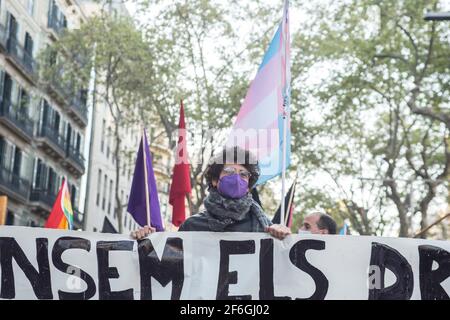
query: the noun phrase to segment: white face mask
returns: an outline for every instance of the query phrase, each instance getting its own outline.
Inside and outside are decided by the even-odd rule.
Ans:
[[[298,234],[311,234],[311,231],[299,230],[298,229]]]

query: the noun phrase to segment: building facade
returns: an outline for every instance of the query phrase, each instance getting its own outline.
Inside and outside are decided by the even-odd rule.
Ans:
[[[78,212],[81,177],[85,172],[86,166],[83,154],[86,129],[88,124],[87,109],[87,88],[76,92],[64,87],[55,79],[43,79],[38,75],[37,58],[40,51],[53,41],[58,41],[59,36],[67,29],[76,28],[86,18],[77,2],[69,0],[1,0],[0,6],[0,195],[7,196],[8,202],[6,224],[13,225],[43,226],[51,210],[63,178],[67,178],[71,194],[75,217],[75,228],[81,228],[83,224],[83,216]]]

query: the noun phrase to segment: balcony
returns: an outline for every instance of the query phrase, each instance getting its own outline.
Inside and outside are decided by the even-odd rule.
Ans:
[[[168,171],[168,169],[157,163],[154,163],[153,166],[154,173],[157,177],[158,176],[163,179],[170,179],[170,174]]]
[[[86,101],[83,97],[81,91],[77,94],[72,95],[72,98],[69,105],[68,112],[69,116],[70,116],[80,125],[84,127],[87,125],[88,121],[87,112]]]
[[[27,202],[29,197],[30,183],[29,181],[12,172],[12,170],[6,168],[2,165],[0,168],[0,188],[1,192],[18,201],[25,203]]]
[[[42,148],[45,152],[58,159],[64,159],[66,156],[66,143],[62,136],[56,131],[52,128],[44,125],[39,131],[35,140],[40,148]]]
[[[50,212],[53,206],[56,199],[57,195],[50,191],[50,190],[43,188],[33,188],[31,191],[30,198],[31,206],[32,206],[34,210],[39,211]]]
[[[52,34],[55,39],[62,36],[64,33],[66,29],[66,21],[63,19],[59,19],[50,13],[48,17],[48,27],[50,30]]]
[[[0,122],[13,131],[24,140],[27,142],[31,142],[33,135],[33,131],[34,123],[24,112],[20,112],[17,107],[13,105],[11,101],[7,100],[0,100]]]
[[[37,64],[35,60],[30,53],[29,53],[21,46],[17,40],[18,39],[10,38],[7,41],[7,51],[9,55],[7,59],[14,63],[23,74],[25,76],[31,81],[35,82],[37,79]]]
[[[84,174],[85,170],[85,160],[82,154],[72,146],[67,147],[66,157],[62,164],[73,174],[78,177],[79,177]]]
[[[51,79],[45,81],[45,84],[48,92],[50,96],[58,102],[62,104],[67,105],[69,104],[67,98],[69,95],[70,90],[68,86],[66,86],[62,80],[58,76],[54,75]]]

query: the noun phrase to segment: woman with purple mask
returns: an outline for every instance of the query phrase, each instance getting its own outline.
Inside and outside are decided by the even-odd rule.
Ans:
[[[210,161],[204,175],[208,186],[209,193],[203,202],[205,210],[188,218],[180,227],[178,231],[239,232],[267,232],[279,239],[283,239],[291,233],[289,228],[281,225],[272,224],[257,202],[253,200],[250,190],[255,186],[260,174],[258,163],[249,151],[236,147],[225,149]],[[156,230],[147,226],[132,233],[133,238],[141,239]]]

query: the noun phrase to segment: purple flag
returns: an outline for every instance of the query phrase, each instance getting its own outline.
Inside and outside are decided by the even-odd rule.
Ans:
[[[148,200],[150,211],[150,216],[151,226],[156,228],[157,231],[164,231],[161,215],[157,190],[152,164],[152,160],[146,136],[146,131],[144,130],[137,157],[133,179],[130,192],[128,206],[127,210],[141,227],[147,225],[147,202],[146,195],[147,191],[145,185],[145,166],[146,164],[148,192]],[[146,163],[144,165],[144,150],[145,152]]]

